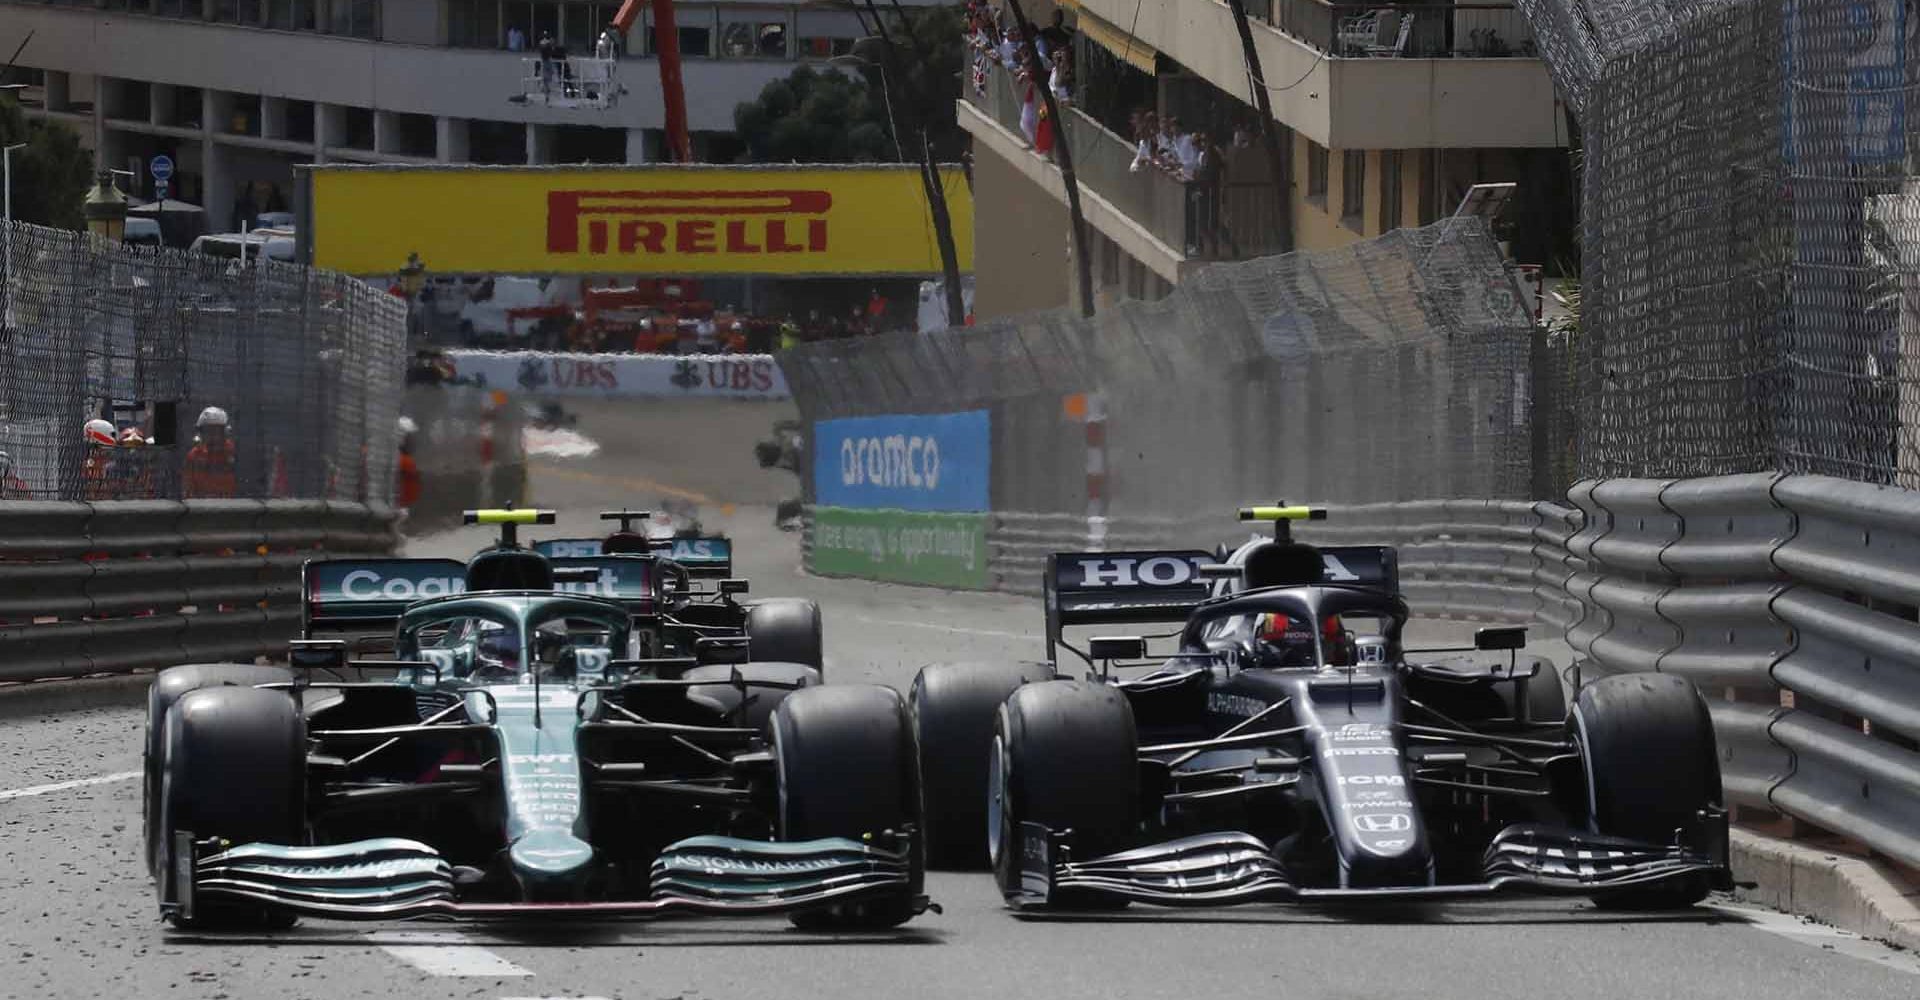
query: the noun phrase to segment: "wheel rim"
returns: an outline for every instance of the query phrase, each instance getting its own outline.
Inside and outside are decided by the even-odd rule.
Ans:
[[[1002,821],[1006,810],[1006,750],[1003,738],[997,733],[993,739],[988,765],[987,828],[987,842],[990,864],[997,869],[1004,849],[1002,841],[1004,834]]]

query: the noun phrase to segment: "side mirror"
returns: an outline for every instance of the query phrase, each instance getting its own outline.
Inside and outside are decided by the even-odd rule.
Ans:
[[[1526,643],[1527,629],[1523,626],[1499,626],[1476,629],[1474,646],[1478,650],[1516,650],[1524,648]]]
[[[748,593],[749,589],[749,581],[745,579],[732,578],[718,580],[718,592],[724,596]]]
[[[1146,640],[1140,637],[1126,636],[1122,637],[1093,637],[1089,643],[1089,656],[1095,660],[1118,660],[1141,659],[1146,656]]]
[[[289,666],[297,671],[329,670],[337,671],[345,667],[348,661],[347,644],[341,640],[292,640],[289,644]]]

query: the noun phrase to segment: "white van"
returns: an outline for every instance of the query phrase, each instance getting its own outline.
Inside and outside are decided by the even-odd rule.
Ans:
[[[189,248],[190,252],[227,260],[257,260],[263,256],[276,261],[292,262],[296,256],[293,236],[281,230],[256,230],[251,233],[241,233],[206,235],[196,238]]]

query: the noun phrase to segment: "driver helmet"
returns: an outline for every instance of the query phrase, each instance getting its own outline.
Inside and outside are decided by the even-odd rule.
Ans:
[[[505,629],[494,629],[482,633],[477,643],[477,655],[478,665],[487,669],[517,673],[521,668],[520,659],[521,650],[517,638],[512,631]]]
[[[1261,614],[1256,629],[1257,642],[1263,661],[1280,666],[1317,666],[1313,631],[1310,620],[1293,618],[1280,612]],[[1338,616],[1328,616],[1322,624],[1322,641],[1329,665],[1345,665],[1351,659],[1344,656],[1344,628]]]

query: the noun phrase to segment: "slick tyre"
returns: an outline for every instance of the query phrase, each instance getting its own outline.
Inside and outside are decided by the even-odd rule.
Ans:
[[[1055,832],[1072,830],[1070,846],[1076,859],[1089,860],[1126,848],[1134,838],[1140,813],[1136,730],[1131,708],[1123,693],[1108,685],[1076,681],[1059,681],[1022,686],[1005,701],[998,713],[989,764],[987,809],[990,828],[989,852],[998,886],[1011,903],[1021,893],[1022,823],[1038,823]],[[1056,908],[1116,908],[1124,902],[1060,894],[1048,901]]]
[[[789,694],[772,712],[771,734],[779,781],[778,834],[785,842],[836,837],[857,840],[920,826],[915,746],[905,703],[895,690],[873,684],[809,687]],[[856,903],[836,904],[793,913],[794,925],[809,930],[882,929],[903,923],[914,915],[916,898],[923,892],[924,860],[916,835],[909,843],[910,883],[895,895]]]
[[[749,649],[749,660],[803,664],[823,672],[824,664],[821,615],[817,603],[806,599],[777,598],[758,602],[748,607],[745,625]]]
[[[235,844],[258,842],[298,846],[306,842],[306,723],[287,692],[246,687],[209,687],[185,693],[165,716],[159,802],[161,841],[154,846],[161,878],[170,878],[174,833],[190,832],[195,839],[220,838]],[[232,928],[280,928],[292,923],[289,915],[254,906],[197,900],[193,919],[175,918],[180,926]]]
[[[144,777],[142,801],[148,865],[151,874],[156,861],[154,846],[158,837],[159,812],[158,808],[165,718],[173,705],[186,693],[203,688],[229,686],[249,687],[260,684],[291,681],[292,675],[286,667],[227,663],[182,665],[166,669],[157,676],[149,691],[143,760]]]
[[[1021,686],[1053,680],[1053,671],[1046,663],[950,663],[929,665],[916,675],[909,698],[920,755],[921,790],[929,867],[943,869],[981,869],[988,864],[987,796],[989,761],[999,708]]]
[[[681,676],[683,680],[705,682],[687,689],[687,699],[708,705],[722,715],[728,725],[765,731],[776,708],[791,692],[781,688],[749,686],[744,693],[731,682],[735,671],[746,681],[766,681],[810,687],[822,684],[818,669],[798,663],[772,663],[750,662],[738,665],[712,664],[687,669]]]
[[[1575,699],[1567,721],[1569,735],[1580,751],[1588,784],[1588,824],[1596,832],[1661,844],[1671,843],[1678,828],[1694,829],[1699,811],[1723,800],[1714,733],[1706,702],[1691,682],[1671,675],[1642,673],[1611,676],[1585,686]],[[1675,884],[1594,896],[1595,904],[1610,909],[1667,910],[1684,908],[1699,902],[1709,891],[1705,875]]]

